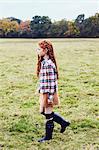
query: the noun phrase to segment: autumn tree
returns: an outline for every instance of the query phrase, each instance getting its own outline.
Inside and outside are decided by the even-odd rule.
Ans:
[[[13,34],[13,36],[17,36],[18,30],[19,30],[19,26],[17,22],[15,21],[11,21],[8,19],[3,19],[1,20],[0,21],[0,28],[1,34],[3,34],[4,37],[11,37]],[[1,36],[2,38],[2,35],[0,35]]]
[[[65,37],[78,37],[80,33],[79,28],[78,29],[74,22],[70,21],[68,21],[68,29],[65,33]]]
[[[19,36],[22,37],[31,37],[32,36],[31,33],[30,24],[30,20],[26,21],[21,21],[21,22],[19,26]]]

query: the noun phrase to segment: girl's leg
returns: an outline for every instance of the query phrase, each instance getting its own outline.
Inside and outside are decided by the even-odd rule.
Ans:
[[[63,133],[65,131],[66,127],[70,125],[70,122],[65,120],[64,118],[57,113],[53,112],[53,120],[62,126],[61,127],[60,133]]]
[[[42,112],[44,112],[44,101],[42,95],[40,94],[39,100],[40,106],[39,110],[42,115]]]
[[[53,107],[50,107],[44,108],[44,101],[42,95],[40,95],[40,113],[44,115],[46,118],[46,114],[51,114],[52,112],[53,116],[53,121],[54,121],[59,124],[61,125],[61,129],[60,132],[63,133],[65,131],[66,127],[70,125],[70,122],[66,121],[63,117],[58,114],[54,112],[53,111]]]
[[[56,113],[52,111],[53,117],[53,121],[54,121],[62,126],[61,127],[60,133],[63,133],[65,131],[66,127],[70,125],[70,122],[65,120],[64,118],[57,113]],[[45,116],[45,112],[43,110],[42,114]],[[47,111],[48,111],[48,110],[47,109]]]
[[[44,109],[44,113],[47,114],[51,114],[53,110],[53,107],[48,107]]]
[[[46,118],[45,129],[45,137],[44,137],[37,141],[40,142],[46,142],[44,141],[52,139],[52,135],[54,126],[53,117],[52,109],[54,108],[51,107],[47,107],[46,109],[45,107],[45,111],[44,114]],[[41,114],[42,114],[42,113],[41,112]]]

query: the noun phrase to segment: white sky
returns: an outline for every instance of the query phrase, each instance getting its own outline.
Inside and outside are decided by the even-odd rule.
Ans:
[[[7,17],[14,17],[18,18],[22,20],[32,20],[32,17],[36,15],[45,16],[49,16],[49,19],[50,17],[52,21],[55,20],[59,20],[64,18],[68,20],[72,20],[76,19],[76,17],[80,14],[84,13],[86,18],[93,15],[98,12],[99,14],[99,0],[0,0],[0,19]]]

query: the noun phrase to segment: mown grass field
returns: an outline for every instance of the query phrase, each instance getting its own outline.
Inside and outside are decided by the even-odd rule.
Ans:
[[[44,135],[44,125],[45,117],[39,114],[39,97],[35,93],[37,86],[38,80],[36,76],[36,70],[37,56],[35,50],[38,40],[36,39],[0,39],[0,150],[99,150],[99,116],[98,112],[99,108],[99,86],[99,62],[98,64],[99,56],[99,39],[50,39],[53,43],[54,48],[58,66],[60,79],[58,80],[59,92],[60,99],[61,103],[60,107],[55,107],[54,110],[59,113],[67,119],[70,120],[71,124],[66,130],[63,134],[59,133],[60,127],[59,125],[55,123],[55,126],[52,140],[45,143],[39,143],[36,141]]]

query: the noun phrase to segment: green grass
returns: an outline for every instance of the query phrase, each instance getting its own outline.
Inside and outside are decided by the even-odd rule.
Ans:
[[[59,108],[55,106],[54,111],[59,113],[65,118],[71,121],[71,125],[69,126],[63,134],[59,133],[60,127],[59,125],[55,123],[55,126],[52,140],[45,143],[39,143],[36,141],[44,135],[44,122],[45,118],[39,113],[39,96],[35,94],[36,89],[38,80],[36,76],[36,70],[37,56],[35,50],[38,40],[36,39],[0,39],[0,98],[1,96],[0,103],[0,150],[64,150],[99,150],[99,141],[98,137],[99,127],[99,88],[99,65],[98,61],[99,51],[99,39],[51,39],[54,46],[59,72],[59,77],[58,83],[59,89],[59,93],[61,104]]]

